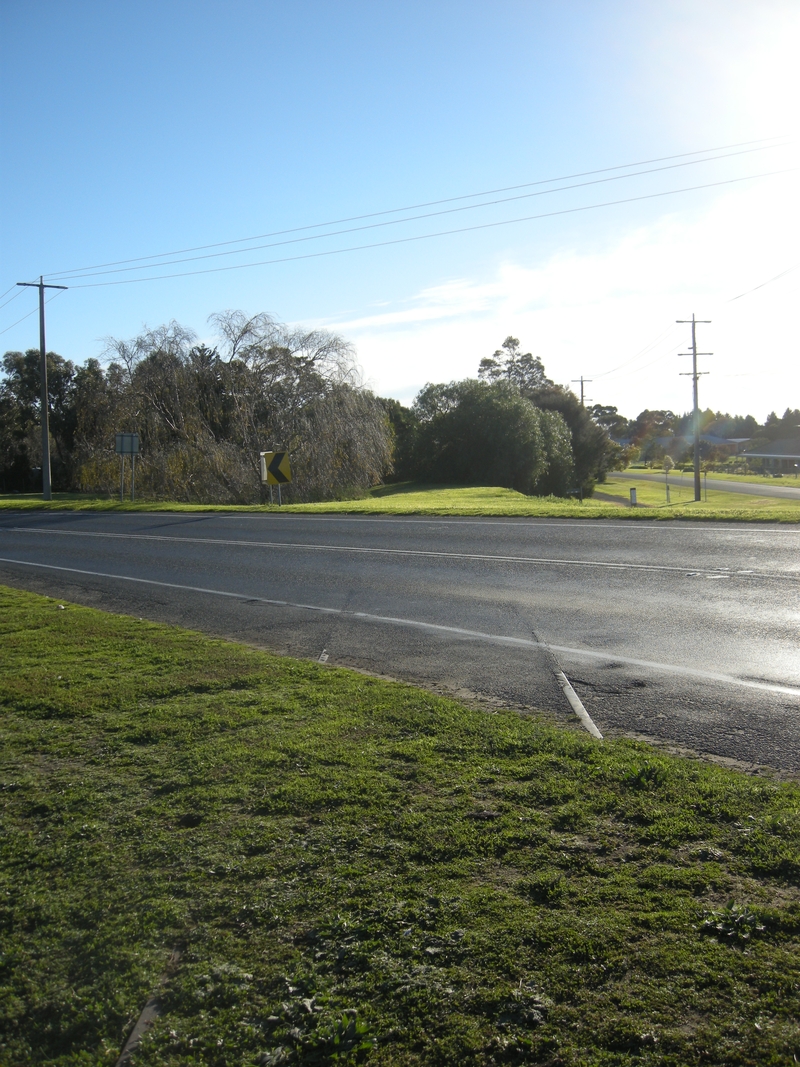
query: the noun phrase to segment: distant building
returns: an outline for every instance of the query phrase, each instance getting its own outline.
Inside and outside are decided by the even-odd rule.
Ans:
[[[776,441],[752,451],[746,450],[742,452],[743,458],[762,460],[764,468],[774,473],[795,473],[800,471],[800,438]]]
[[[711,434],[700,434],[700,440],[701,446],[705,446],[704,452],[711,448],[717,449],[723,454],[735,455],[740,453],[743,445],[751,438],[725,438]],[[656,437],[655,442],[670,453],[674,459],[687,455],[693,448],[694,435],[685,435]]]
[[[740,455],[743,451],[745,446],[752,438],[749,437],[745,438],[731,438],[727,439],[728,443],[735,445],[735,454]]]

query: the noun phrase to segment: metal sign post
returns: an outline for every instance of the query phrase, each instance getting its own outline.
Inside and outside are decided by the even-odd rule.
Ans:
[[[140,450],[139,443],[139,435],[135,433],[116,433],[115,438],[115,452],[120,455],[121,463],[120,502],[124,501],[125,456],[129,455],[131,459],[131,502],[135,501],[135,459]]]

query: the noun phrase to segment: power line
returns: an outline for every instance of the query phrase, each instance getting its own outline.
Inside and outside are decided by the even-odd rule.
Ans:
[[[236,244],[244,244],[257,240],[373,218],[388,214],[393,214],[506,192],[583,177],[657,163],[698,155],[708,156],[709,152],[724,152],[729,149],[742,148],[748,151],[728,153],[730,156],[782,146],[793,142],[789,140],[776,144],[766,144],[765,141],[781,141],[781,138],[768,138],[760,140],[744,142],[642,161],[526,183],[401,207],[256,235],[248,237],[176,250],[169,252],[47,273],[48,277],[64,277],[88,271],[157,259]],[[729,156],[711,156],[706,159],[693,160],[689,163],[701,163]],[[761,145],[761,148],[747,148],[751,145]],[[621,175],[618,177],[628,177],[633,175]],[[488,205],[471,205],[477,207]]]
[[[793,266],[773,277],[749,290],[742,293],[735,297],[730,299],[728,303],[734,302],[774,282],[798,269],[800,263]]]
[[[21,290],[13,286],[16,290],[15,294],[7,300],[2,304],[0,304],[0,309],[1,309],[9,304],[19,296],[21,295]],[[4,297],[7,294],[3,294]],[[10,292],[11,290],[6,291]]]
[[[12,328],[31,316],[36,313],[37,307],[34,308],[9,326],[0,331],[0,336],[12,329]],[[46,303],[49,303],[61,294],[58,292],[46,298]]]
[[[659,344],[667,335],[675,330],[675,324],[673,323],[665,330],[627,361],[605,372],[595,372],[595,377],[599,378],[614,374],[615,372],[628,366],[635,361],[641,356],[646,354]]]
[[[378,228],[401,225],[406,223],[448,214],[464,212],[511,202],[620,180],[730,157],[741,152],[699,160],[694,160],[643,171],[638,171],[546,190],[541,190],[477,204],[466,205],[399,219],[388,220],[321,234],[309,235],[242,249],[234,249],[197,256],[193,256],[180,260],[171,260],[163,265],[178,265],[183,263],[243,254],[256,250],[321,240],[325,238]],[[68,280],[151,269],[154,264],[143,264],[138,266],[126,266],[88,273],[70,272],[60,275],[47,275]]]
[[[37,308],[35,307],[15,322],[1,331],[0,330],[0,335],[4,334],[23,321],[32,315],[37,311]]]
[[[665,352],[661,353],[649,362],[628,372],[624,375],[616,375],[609,378],[610,382],[621,377],[629,378],[641,373],[672,355],[682,346],[682,341]]]
[[[661,354],[650,362],[630,372],[628,376],[630,376],[641,373],[675,353],[682,345],[682,341],[666,352]]]
[[[796,171],[798,167],[779,170],[697,185],[594,204],[586,205],[533,215],[395,239],[268,260],[162,275],[152,275],[148,277],[78,284],[70,288],[103,287],[201,275],[297,261],[414,242],[438,237],[482,230],[613,206],[728,185]]]

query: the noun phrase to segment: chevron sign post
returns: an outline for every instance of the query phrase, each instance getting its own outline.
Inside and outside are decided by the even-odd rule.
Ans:
[[[263,484],[268,484],[270,488],[270,499],[272,503],[272,487],[278,485],[278,503],[281,504],[281,484],[291,483],[292,477],[289,456],[287,452],[270,452],[260,452],[261,480]]]

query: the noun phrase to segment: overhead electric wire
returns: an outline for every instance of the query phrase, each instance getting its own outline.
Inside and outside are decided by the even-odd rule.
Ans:
[[[615,373],[615,372],[628,366],[642,356],[648,353],[672,332],[675,330],[677,324],[673,323],[665,330],[632,357],[630,359],[607,371],[601,372],[591,372],[593,378],[601,378]]]
[[[787,168],[779,170],[648,194],[611,201],[562,209],[550,212],[418,235],[359,245],[261,261],[161,275],[152,275],[147,277],[100,282],[93,282],[70,285],[70,289],[111,286],[202,275],[323,257],[357,251],[403,244],[445,236],[482,230],[613,206],[739,183],[745,181],[794,172],[798,168]]]
[[[23,290],[22,288],[18,288],[14,286],[16,290],[15,294],[7,300],[2,304],[0,304],[0,309],[1,309],[9,304],[19,296],[22,294]],[[12,292],[10,288],[5,295],[4,293],[3,296],[7,295],[8,292]]]
[[[602,372],[590,372],[595,379],[607,377],[628,366],[661,342],[675,329],[677,324],[671,324],[667,329],[630,359],[608,371]],[[757,286],[727,301],[727,303],[733,302],[774,282],[800,268],[800,263],[795,265],[783,271]],[[682,343],[642,367],[628,373],[635,374],[642,370],[647,369],[662,358],[672,354]],[[719,377],[732,377],[751,376],[750,371],[746,374],[727,375],[722,373]]]
[[[749,290],[748,290],[729,300],[728,303],[734,302],[774,282],[798,269],[800,264],[796,264],[773,277]]]
[[[0,330],[0,335],[4,334],[17,325],[32,315],[35,314],[38,309],[38,304],[37,306],[17,320],[9,326],[2,330]]]
[[[554,189],[540,190],[492,201],[485,201],[478,204],[466,205],[399,219],[388,220],[326,233],[292,238],[263,245],[258,245],[243,249],[236,249],[167,261],[166,266],[242,254],[258,250],[306,242],[384,227],[401,225],[410,222],[502,204],[524,199],[537,197],[664,171],[743,154],[738,152],[699,160],[693,160],[642,171],[602,178],[567,186],[561,186]],[[48,275],[48,277],[71,281],[77,278],[97,277],[111,274],[126,273],[151,269],[155,264],[143,264],[136,266],[118,267],[108,270],[80,273],[74,272],[70,275]],[[761,150],[751,148],[748,152]]]
[[[626,377],[630,377],[640,373],[677,352],[679,348],[683,347],[684,342],[682,341],[666,352],[661,353],[654,359],[640,367],[631,370],[626,373]],[[613,378],[608,379],[613,381]]]
[[[36,307],[35,307],[9,326],[0,331],[0,336],[1,336],[26,319],[37,312],[38,308],[38,301]],[[50,296],[45,298],[45,304],[49,303],[63,292],[63,290],[56,292]]]
[[[265,233],[244,238],[191,247],[168,252],[92,265],[49,273],[45,276],[52,278],[78,274],[88,271],[157,259],[236,244],[245,244],[258,240],[346,223],[455,202],[461,200],[493,195],[525,188],[620,170],[699,155],[707,156],[712,152],[725,152],[729,149],[740,148],[750,151],[759,151],[774,147],[779,147],[792,142],[778,137],[773,137],[662,157],[562,176],[551,179],[547,179],[426,202],[333,220]],[[722,156],[689,162],[705,162]],[[766,141],[779,141],[781,144],[767,144]],[[763,147],[748,149],[749,145],[760,145]],[[747,154],[743,152],[729,155]]]

